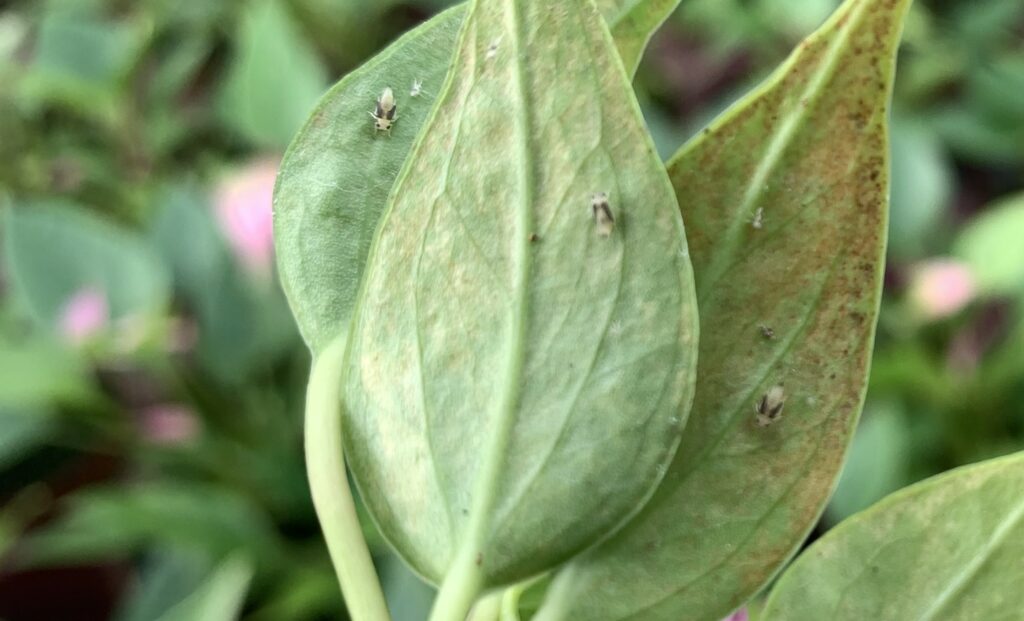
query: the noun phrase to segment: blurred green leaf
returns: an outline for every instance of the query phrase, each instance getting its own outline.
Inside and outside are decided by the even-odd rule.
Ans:
[[[105,296],[111,320],[151,318],[164,311],[169,299],[169,279],[164,267],[141,237],[132,232],[113,225],[90,213],[65,203],[27,204],[6,210],[4,217],[4,241],[8,274],[11,280],[11,291],[39,325],[52,330],[57,328],[67,304],[74,294],[86,289],[96,289]]]
[[[179,550],[168,550],[157,548],[148,554],[141,564],[137,578],[127,589],[127,593],[114,617],[114,621],[153,621],[181,602],[198,589],[210,572],[213,565],[205,554]]]
[[[272,525],[261,509],[236,492],[222,487],[196,482],[180,482],[157,482],[132,486],[94,487],[67,498],[64,515],[60,519],[29,536],[25,542],[21,564],[32,567],[59,564],[79,564],[125,557],[151,546],[206,553],[212,561],[222,558],[237,550],[244,550],[256,559],[271,565],[279,560],[279,543]]]
[[[198,345],[202,361],[223,380],[235,382],[272,360],[296,340],[286,304],[276,289],[266,282],[257,282],[239,268],[214,220],[208,199],[196,190],[185,186],[171,186],[162,191],[158,200],[160,207],[153,224],[151,234],[156,247],[172,271],[175,285],[183,294],[197,316],[200,330]]]
[[[84,6],[67,5],[63,8],[46,10],[38,29],[29,72],[21,85],[22,94],[32,106],[53,103],[67,106],[77,113],[86,112],[104,121],[113,122],[119,103],[121,83],[141,55],[147,35],[145,24],[103,19],[99,13]]]
[[[9,410],[5,408],[0,408],[0,471],[16,463],[40,445],[44,443],[53,432],[54,428],[53,421],[50,417],[40,412],[32,411],[28,412]],[[8,376],[0,375],[6,383]]]
[[[1024,608],[1024,592],[1020,589],[1024,568],[1020,561],[1024,548],[1024,452],[955,470],[897,492],[868,510],[840,524],[811,546],[781,577],[772,592],[763,618],[769,621],[861,621],[871,618],[878,621],[1016,619]]]
[[[223,562],[195,591],[179,604],[159,617],[158,621],[231,621],[239,618],[253,574],[252,564],[241,554],[234,554]]]
[[[697,283],[701,330],[697,388],[692,415],[676,457],[655,495],[622,531],[573,560],[556,575],[537,619],[640,620],[714,619],[724,617],[758,592],[808,535],[830,496],[863,403],[881,291],[888,189],[887,124],[896,50],[908,1],[850,0],[794,52],[776,73],[707,128],[667,164],[686,224]],[[768,427],[757,426],[754,407],[775,386],[783,386],[786,401],[782,419]]]
[[[429,617],[430,610],[435,597],[435,590],[420,579],[395,555],[390,554],[379,563],[381,579],[392,621],[421,621]]]
[[[342,600],[337,578],[325,557],[325,563],[319,567],[314,564],[306,563],[299,567],[289,570],[266,598],[269,602],[246,616],[247,621],[318,621],[325,618],[335,618],[341,616]]]
[[[954,245],[954,253],[968,263],[977,279],[979,288],[985,293],[998,295],[1024,292],[1024,212],[1024,194],[1018,194],[1000,200],[988,207],[964,227]]]
[[[837,522],[872,505],[886,495],[895,491],[908,483],[910,452],[910,446],[913,440],[901,409],[896,403],[891,401],[869,404],[855,436],[835,492],[830,502],[828,510],[830,518]]]
[[[953,189],[953,172],[942,143],[928,126],[904,116],[893,118],[891,140],[892,182],[888,256],[892,259],[906,261],[920,258],[937,245],[934,236],[939,224],[943,222]]]
[[[328,86],[326,71],[312,49],[302,37],[281,0],[257,0],[246,5],[235,40],[237,47],[232,65],[219,97],[218,109],[224,122],[256,145],[274,150],[284,150]]]
[[[676,8],[680,4],[680,0],[597,0],[596,5],[608,23],[624,66],[630,77],[634,75],[650,40],[654,33]]]
[[[0,335],[0,387],[0,407],[25,408],[50,406],[54,404],[83,403],[96,395],[90,375],[89,367],[77,353],[47,339],[40,338],[14,341]]]

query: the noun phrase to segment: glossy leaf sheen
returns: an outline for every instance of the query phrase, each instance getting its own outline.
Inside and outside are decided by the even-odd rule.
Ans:
[[[466,7],[461,5],[439,15],[409,33],[343,79],[327,93],[285,156],[275,194],[275,241],[281,278],[302,334],[313,351],[318,352],[346,330],[372,238],[395,179],[444,82]],[[679,0],[650,0],[604,0],[600,4],[617,40],[627,68],[635,67],[646,40]],[[390,136],[375,136],[369,114],[385,86],[395,90],[399,119]],[[422,83],[418,97],[410,96],[415,82]]]
[[[868,510],[844,521],[812,546],[781,577],[762,616],[768,621],[853,620],[901,621],[906,619],[945,621],[988,619],[1017,619],[1024,608],[1024,593],[1020,588],[1024,575],[1024,452],[951,471],[895,493]]]
[[[472,553],[488,585],[507,583],[552,567],[622,523],[647,497],[672,456],[691,396],[696,344],[696,313],[684,231],[672,188],[645,129],[629,83],[600,15],[589,1],[561,2],[487,0],[476,3],[462,34],[450,82],[396,186],[371,255],[353,327],[346,386],[345,439],[352,472],[384,534],[419,572],[437,582],[446,575],[456,554]],[[617,222],[611,237],[600,237],[591,214],[590,196],[607,191]]]
[[[687,225],[702,321],[697,393],[691,418],[675,461],[653,499],[624,531],[571,564],[555,581],[552,594],[571,604],[563,618],[595,620],[717,619],[723,617],[758,591],[797,547],[814,524],[832,490],[862,404],[879,301],[887,209],[887,114],[896,45],[908,1],[850,0],[822,29],[803,43],[786,64],[762,86],[723,115],[669,163],[669,169]],[[765,429],[756,425],[754,404],[776,384],[783,384],[787,398],[782,420]],[[752,225],[758,209],[763,209],[762,228]],[[763,336],[761,325],[773,329],[774,338]]]

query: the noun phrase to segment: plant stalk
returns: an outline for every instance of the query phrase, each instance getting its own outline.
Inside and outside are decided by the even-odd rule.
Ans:
[[[341,337],[315,357],[312,365],[307,392],[305,419],[305,447],[308,476],[314,505],[349,613],[353,621],[390,621],[388,610],[366,541],[363,537],[352,494],[347,478],[342,441],[341,416],[341,378],[347,339]]]

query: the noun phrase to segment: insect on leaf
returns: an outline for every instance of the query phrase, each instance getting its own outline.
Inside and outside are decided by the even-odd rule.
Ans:
[[[540,0],[483,0],[474,3],[461,36],[452,74],[396,185],[372,249],[352,328],[345,394],[345,444],[353,475],[385,536],[421,574],[436,582],[473,565],[484,587],[518,581],[556,565],[616,528],[646,500],[673,454],[691,399],[696,347],[696,313],[683,224],[672,187],[645,129],[632,89],[601,16],[589,0],[553,4]],[[597,192],[606,192],[617,226],[605,237],[595,227],[590,199]]]
[[[670,161],[669,170],[686,221],[702,319],[697,391],[692,415],[677,456],[655,497],[624,530],[573,562],[554,581],[542,619],[635,620],[719,619],[757,592],[797,548],[819,516],[834,485],[862,405],[880,295],[887,212],[887,117],[896,48],[908,0],[848,0],[768,81],[728,111]],[[770,425],[759,426],[757,406],[775,386],[784,387],[785,414]]]
[[[1024,452],[950,471],[890,495],[871,508],[844,521],[804,552],[779,580],[762,615],[768,621],[805,621],[825,619],[844,621],[874,619],[878,621],[1016,619],[1024,608],[1024,592],[1019,588],[1024,575],[1021,559],[1024,549]]]

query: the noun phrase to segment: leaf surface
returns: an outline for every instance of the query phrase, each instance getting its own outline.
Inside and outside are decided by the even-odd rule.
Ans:
[[[1024,594],[1019,587],[1024,577],[1024,494],[1024,452],[953,470],[892,494],[869,509],[841,523],[803,553],[779,580],[763,614],[764,619],[793,621],[831,619],[837,621],[871,619],[882,621],[913,619],[920,621],[943,620],[1016,619],[1024,608]]]
[[[671,160],[669,170],[685,218],[696,278],[701,321],[698,386],[692,415],[675,460],[653,499],[624,530],[573,562],[555,580],[541,618],[604,620],[719,619],[757,592],[797,548],[819,516],[833,488],[862,405],[880,295],[887,212],[887,118],[896,46],[908,1],[850,0],[763,85],[729,110]],[[786,398],[781,420],[768,427],[757,426],[754,407],[773,386],[783,385]]]
[[[320,351],[347,329],[369,246],[395,179],[444,82],[466,8],[464,4],[442,13],[406,35],[339,82],[321,100],[309,121],[293,142],[283,162],[275,195],[275,241],[281,278],[303,337],[315,353]],[[636,3],[623,0],[605,0],[600,4],[617,38],[620,52],[634,58],[625,65],[634,68],[650,34],[679,1],[647,0]],[[389,136],[375,136],[368,112],[373,112],[376,100],[386,86],[392,88],[397,99],[399,119]],[[416,82],[420,84],[419,95],[412,96]]]
[[[590,2],[486,0],[475,3],[462,32],[452,75],[399,180],[374,243],[352,329],[346,385],[345,440],[353,475],[385,536],[422,575],[439,582],[457,563],[475,563],[486,585],[507,584],[552,567],[620,525],[648,497],[674,451],[692,393],[696,343],[696,310],[682,222],[672,188],[646,131],[628,79],[601,16]],[[592,214],[592,195],[605,191],[616,221],[610,236],[603,236]]]

